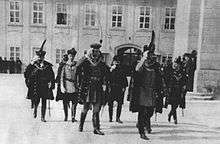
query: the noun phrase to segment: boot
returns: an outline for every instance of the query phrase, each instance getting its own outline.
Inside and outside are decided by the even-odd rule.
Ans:
[[[76,108],[77,104],[72,104],[71,114],[72,116],[72,122],[77,122],[77,120],[75,118],[76,112]]]
[[[79,128],[79,132],[82,132],[83,131],[83,127],[87,113],[81,113],[80,120]]]
[[[109,122],[113,122],[112,118],[113,116],[113,106],[111,104],[109,107]]]
[[[99,126],[100,128],[99,121],[99,113],[93,113],[93,118],[92,118],[94,130],[94,134],[103,135],[104,135],[104,133],[100,131]]]
[[[124,123],[120,120],[121,111],[122,107],[122,105],[118,105],[117,110],[116,118],[116,122],[120,123]]]
[[[33,114],[35,119],[37,116],[37,108],[35,106],[34,111],[34,113]]]
[[[67,121],[68,119],[68,108],[64,107],[64,114],[65,116],[64,121]]]
[[[146,119],[146,129],[149,135],[152,131],[151,126],[151,122],[149,118],[147,121]]]
[[[145,140],[149,140],[149,139],[145,134],[145,133],[141,134],[140,133],[140,138]]]
[[[31,101],[31,109],[35,108],[34,107],[34,103],[32,99]]]
[[[45,118],[42,117],[41,120],[42,122],[46,122]]]
[[[173,115],[174,123],[175,124],[177,124],[177,115],[176,110]]]

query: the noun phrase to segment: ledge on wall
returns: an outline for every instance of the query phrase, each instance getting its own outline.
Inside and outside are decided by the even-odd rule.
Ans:
[[[214,94],[212,93],[199,93],[191,92],[187,92],[186,97],[187,100],[214,100]]]

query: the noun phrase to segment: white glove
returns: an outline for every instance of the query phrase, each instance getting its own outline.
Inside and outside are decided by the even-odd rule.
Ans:
[[[66,91],[63,85],[61,83],[60,89],[61,87],[61,92],[63,93],[67,92]]]
[[[116,65],[115,65],[111,66],[110,72],[111,71],[112,73],[112,69],[113,71],[116,67]]]
[[[106,91],[106,85],[102,85],[103,91]]]

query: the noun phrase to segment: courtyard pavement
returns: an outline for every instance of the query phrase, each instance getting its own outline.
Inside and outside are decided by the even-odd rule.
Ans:
[[[138,132],[135,126],[136,124],[137,114],[129,112],[128,108],[128,104],[125,100],[121,120],[125,123],[119,124],[115,122],[109,123],[108,120],[108,115],[107,106],[101,111],[101,128],[105,135],[106,136],[100,136],[94,135],[91,120],[91,111],[88,113],[84,128],[84,132],[78,132],[78,128],[79,122],[73,123],[69,119],[68,123],[63,121],[64,118],[62,106],[62,102],[50,101],[51,111],[51,116],[49,116],[47,109],[46,123],[42,123],[39,116],[37,119],[33,119],[32,111],[30,108],[30,101],[25,99],[27,90],[24,83],[23,75],[16,75],[0,74],[0,144],[142,144],[146,143],[159,144],[220,144],[220,101],[187,101],[187,107],[184,111],[184,117],[180,108],[178,111],[178,125],[174,125],[173,122],[169,123],[167,121],[167,115],[169,111],[169,108],[163,110],[163,114],[157,114],[157,121],[155,121],[155,115],[151,118],[153,133],[147,135],[150,139],[148,142],[139,138]],[[78,104],[76,117],[79,121],[79,117],[82,106]],[[40,106],[37,114],[40,115]]]

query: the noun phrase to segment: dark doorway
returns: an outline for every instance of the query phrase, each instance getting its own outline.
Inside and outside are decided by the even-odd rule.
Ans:
[[[124,47],[117,50],[117,55],[120,55],[121,57],[121,61],[122,67],[123,67],[125,71],[127,76],[130,76],[132,73],[137,63],[137,62],[141,57],[142,51],[139,49],[132,47]]]

